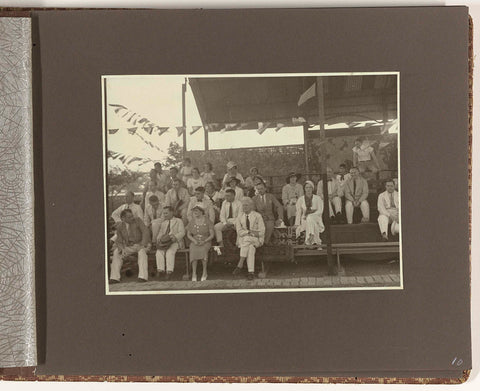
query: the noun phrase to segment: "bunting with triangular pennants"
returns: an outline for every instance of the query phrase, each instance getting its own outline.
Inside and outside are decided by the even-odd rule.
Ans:
[[[160,126],[139,114],[129,109],[125,106],[120,104],[108,104],[113,108],[115,113],[117,114],[127,122],[138,127],[134,128],[135,127],[128,128],[129,134],[136,134],[137,129],[142,129],[146,132],[151,135],[155,133],[160,136],[168,131],[170,127],[168,126]],[[178,137],[182,136],[186,129],[185,127],[181,126],[176,126],[177,133]],[[192,135],[202,128],[202,126],[197,125],[191,127],[190,135]],[[118,129],[109,129],[109,134],[114,134],[118,132]]]
[[[192,135],[200,129],[201,129],[202,126],[192,126],[192,131],[191,129],[190,135]]]
[[[142,162],[138,165],[140,166],[149,163],[153,162],[153,160],[149,158],[144,158],[121,153],[112,151],[107,151],[107,158],[110,158],[114,160],[119,159],[123,164],[127,166],[132,163],[137,161]]]
[[[277,122],[270,121],[233,123],[210,123],[203,126],[199,125],[188,127],[190,136],[196,133],[203,127],[208,132],[218,132],[223,133],[227,131],[250,129],[257,129],[258,134],[262,135],[267,128],[273,128],[275,132],[279,132],[281,129],[292,126],[303,126],[307,121],[302,117],[294,117],[290,118],[278,119]],[[138,134],[138,130],[142,129],[150,135],[156,135],[160,136],[167,132],[170,128],[175,128],[177,132],[177,137],[181,137],[187,131],[187,127],[181,126],[160,126],[140,114],[129,109],[123,104],[108,104],[113,108],[114,112],[134,127],[127,128],[130,135]],[[305,99],[307,100],[314,96],[314,91],[315,84],[305,91]],[[109,134],[114,134],[118,133],[119,129],[108,129]]]
[[[181,126],[176,126],[177,132],[177,136],[180,137],[185,131],[185,127]]]

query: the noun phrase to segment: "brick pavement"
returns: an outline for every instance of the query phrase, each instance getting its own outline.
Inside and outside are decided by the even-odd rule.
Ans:
[[[306,277],[268,278],[263,279],[259,278],[249,281],[244,278],[237,278],[228,280],[224,279],[214,279],[201,282],[183,281],[160,281],[155,278],[145,283],[141,283],[134,281],[121,282],[121,283],[110,285],[110,292],[151,291],[201,290],[248,289],[273,289],[318,288],[325,288],[329,289],[334,288],[389,287],[400,287],[400,279],[398,274],[384,274],[386,275],[362,276],[328,276]]]

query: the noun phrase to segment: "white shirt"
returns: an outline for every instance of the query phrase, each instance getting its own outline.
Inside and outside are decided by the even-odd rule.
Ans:
[[[187,181],[187,188],[193,192],[194,192],[196,188],[205,186],[205,180],[201,177],[197,178],[199,179],[194,179],[193,177],[189,177]]]
[[[341,174],[337,174],[336,177],[337,180],[339,184],[341,189],[343,190],[343,188],[347,180],[348,181],[351,177],[352,176],[348,173],[344,173],[346,174],[343,174],[343,180]]]
[[[334,197],[339,196],[340,190],[340,185],[336,178],[332,178],[330,181],[329,179],[327,184],[328,192],[329,197],[332,196]],[[317,195],[321,197],[323,200],[323,180],[320,180],[317,185]]]
[[[359,147],[356,146],[352,148],[354,154],[357,154],[357,157],[359,162],[363,162],[370,161],[371,159],[371,152],[375,151],[373,150],[372,146],[365,144],[363,144]]]
[[[383,193],[379,194],[377,203],[377,207],[380,214],[383,215],[389,216],[388,208],[389,209],[398,209],[399,202],[398,197],[398,193],[399,192],[395,191],[392,193],[387,192],[389,191],[384,191]],[[392,194],[393,200],[393,204],[392,206],[391,198],[390,194]]]
[[[145,208],[144,218],[144,222],[147,227],[151,224],[152,221],[158,219],[162,219],[163,205],[160,204],[156,210],[156,216],[154,210],[151,204],[147,204]]]
[[[130,209],[132,212],[134,216],[139,218],[143,221],[144,220],[144,216],[142,208],[138,205],[134,203],[130,203],[132,204],[124,204],[117,208],[111,215],[115,222],[121,222],[121,218],[120,215],[122,211],[126,209]]]
[[[220,222],[224,223],[225,225],[228,221],[228,223],[235,224],[237,218],[242,212],[242,203],[239,201],[235,200],[231,203],[226,200],[224,200],[221,207],[220,214]],[[232,217],[230,218],[228,217],[229,213],[230,205],[232,206]]]
[[[202,179],[204,179],[205,184],[209,182],[214,182],[215,184],[215,172],[211,171],[213,172],[202,172],[201,175]]]

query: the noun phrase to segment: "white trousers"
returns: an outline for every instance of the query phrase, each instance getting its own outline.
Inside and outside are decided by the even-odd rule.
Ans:
[[[252,244],[247,244],[240,246],[240,257],[245,258],[246,258],[248,272],[254,272],[255,260],[256,247]]]
[[[227,226],[227,225],[221,222],[220,222],[216,224],[215,223],[214,230],[217,243],[219,243],[223,241],[223,233],[221,233],[227,229],[227,227],[229,227],[235,229],[235,227],[236,226],[232,225]]]
[[[381,234],[386,234],[388,237],[388,223],[392,223],[391,227],[391,231],[392,235],[394,235],[398,234],[400,230],[400,226],[391,216],[383,215],[379,215],[378,220],[378,222]]]
[[[352,224],[353,220],[353,216],[354,208],[352,201],[348,200],[346,200],[345,207],[347,220],[348,224]],[[369,219],[370,214],[368,202],[365,200],[360,203],[360,207],[362,214],[362,215],[365,219]]]
[[[138,277],[143,279],[148,280],[148,259],[146,251],[141,245],[137,244],[126,248],[125,251],[126,255],[138,254],[138,264],[139,270]],[[121,268],[123,264],[123,257],[118,249],[116,248],[113,253],[113,257],[112,259],[110,279],[120,281],[121,276],[120,274]]]
[[[341,198],[337,196],[335,198],[334,196],[330,202],[329,200],[329,208],[330,216],[335,216],[336,213],[341,213],[342,209],[342,205]]]
[[[178,242],[174,242],[167,250],[163,250],[157,249],[156,254],[156,258],[157,270],[162,271],[173,272],[174,268],[175,260],[175,256],[179,246]]]

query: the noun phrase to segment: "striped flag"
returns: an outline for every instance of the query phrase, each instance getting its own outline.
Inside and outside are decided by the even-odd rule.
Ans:
[[[154,128],[152,127],[144,127],[143,130],[149,134],[151,135],[153,131]]]
[[[134,135],[136,132],[138,128],[136,127],[132,127],[134,128],[129,128],[127,129],[129,134]]]
[[[304,92],[303,92],[298,101],[298,106],[300,106],[310,99],[316,96],[316,83],[315,83],[310,87]]]
[[[113,134],[117,133],[119,129],[118,128],[116,129],[109,129],[108,132],[109,134]]]

